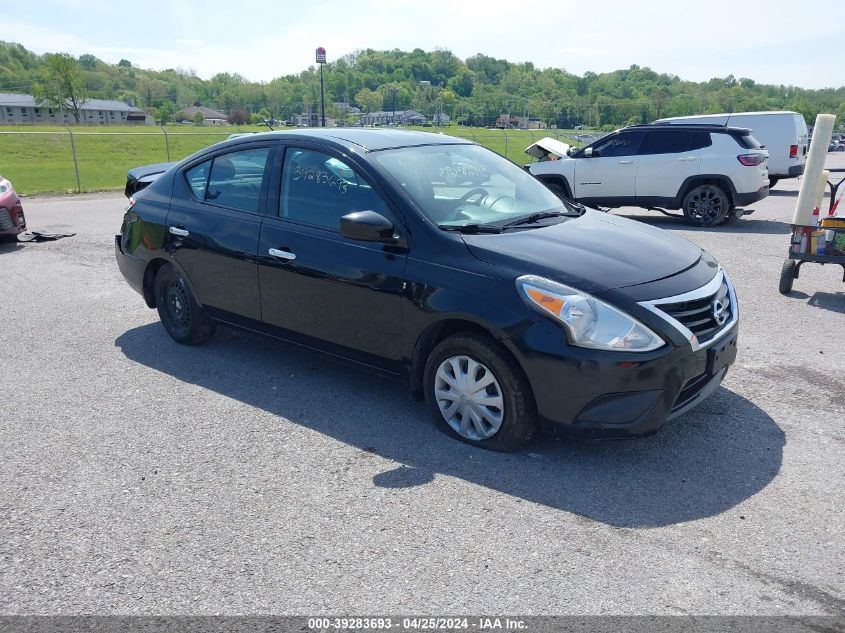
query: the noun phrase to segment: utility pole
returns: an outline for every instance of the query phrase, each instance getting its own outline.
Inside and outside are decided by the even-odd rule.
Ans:
[[[325,106],[324,84],[323,79],[323,67],[326,62],[326,50],[323,46],[316,49],[316,61],[320,67],[320,80],[321,102],[321,120],[322,122],[321,127],[326,127]]]

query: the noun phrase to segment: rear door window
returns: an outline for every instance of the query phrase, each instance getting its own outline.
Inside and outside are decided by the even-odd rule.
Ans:
[[[204,202],[245,211],[259,212],[260,194],[269,152],[269,147],[259,147],[219,155],[186,171],[185,175],[189,185],[196,198]]]
[[[692,142],[692,132],[686,131],[679,131],[668,130],[659,132],[655,131],[647,133],[643,145],[642,154],[670,154],[686,152],[690,150]]]
[[[712,146],[712,139],[709,132],[691,132],[691,139],[690,150],[697,150]]]
[[[211,159],[193,167],[185,172],[185,176],[189,186],[195,197],[201,200],[204,198],[206,188],[208,180],[209,169],[211,165]]]

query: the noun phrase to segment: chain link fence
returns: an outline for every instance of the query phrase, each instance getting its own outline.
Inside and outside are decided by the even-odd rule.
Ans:
[[[178,161],[203,148],[226,139],[231,133],[256,130],[247,128],[203,128],[186,131],[178,127],[138,128],[132,131],[95,131],[90,128],[64,127],[49,131],[31,131],[24,129],[0,130],[0,175],[11,181],[19,193],[26,195],[122,190],[128,169],[147,164]],[[472,128],[454,125],[442,127],[415,128],[430,132],[449,134],[477,142],[520,164],[533,161],[523,152],[529,145],[544,137],[551,137],[572,145],[579,145],[573,130],[536,130]]]

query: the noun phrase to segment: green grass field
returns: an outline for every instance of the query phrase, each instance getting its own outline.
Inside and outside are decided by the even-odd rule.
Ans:
[[[167,135],[157,126],[72,127],[79,171],[80,191],[85,192],[123,190],[127,169],[142,165],[168,161],[167,147],[169,143],[170,161],[178,161],[203,148],[226,139],[230,133],[267,130],[258,126],[200,127],[172,125],[166,127]],[[77,187],[70,133],[62,126],[10,126],[0,128],[0,175],[11,181],[18,193],[26,195],[66,193],[76,193]],[[527,146],[542,137],[559,135],[564,142],[573,142],[564,136],[575,132],[564,130],[501,130],[455,126],[443,127],[444,133],[473,140],[519,163],[531,162],[523,152]],[[413,128],[437,134],[438,127]]]

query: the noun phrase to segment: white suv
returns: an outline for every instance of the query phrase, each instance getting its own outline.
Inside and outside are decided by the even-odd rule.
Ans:
[[[682,209],[688,221],[701,226],[710,226],[735,220],[743,214],[741,207],[765,198],[769,190],[767,165],[768,153],[747,129],[705,125],[674,125],[653,124],[627,127],[607,135],[580,149],[574,150],[553,139],[544,139],[530,146],[525,152],[541,160],[527,166],[528,170],[556,193],[590,206],[612,207],[629,206],[663,209]]]

